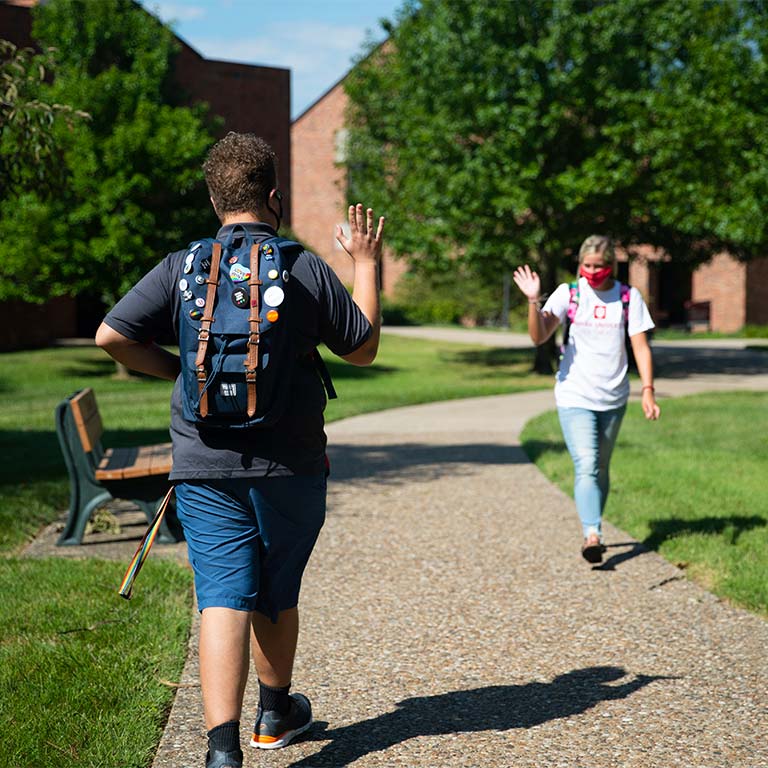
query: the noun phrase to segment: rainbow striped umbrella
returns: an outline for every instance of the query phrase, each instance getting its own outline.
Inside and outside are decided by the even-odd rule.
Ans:
[[[147,557],[158,532],[174,489],[172,485],[160,504],[156,513],[145,533],[137,549],[125,574],[118,592],[124,599],[130,599],[133,585],[136,578]]]

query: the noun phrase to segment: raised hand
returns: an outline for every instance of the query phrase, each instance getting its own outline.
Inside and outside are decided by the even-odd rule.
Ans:
[[[540,279],[537,273],[531,270],[528,264],[517,268],[513,274],[513,279],[518,287],[529,300],[535,300],[539,298],[541,287]]]
[[[378,226],[375,232],[373,211],[370,207],[364,212],[363,204],[349,205],[348,214],[350,237],[345,236],[341,226],[337,225],[336,239],[344,249],[353,259],[357,263],[368,261],[378,262],[381,257],[383,243],[384,217],[379,217]]]

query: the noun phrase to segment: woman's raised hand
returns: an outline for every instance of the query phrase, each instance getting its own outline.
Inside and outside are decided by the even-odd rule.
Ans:
[[[538,299],[540,294],[541,286],[540,279],[537,273],[531,270],[528,264],[517,268],[513,274],[514,281],[529,301]]]

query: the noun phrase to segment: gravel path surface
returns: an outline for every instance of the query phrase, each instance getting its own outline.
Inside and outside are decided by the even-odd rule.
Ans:
[[[245,768],[370,766],[528,768],[768,768],[768,621],[726,604],[686,579],[684,572],[607,524],[608,559],[597,569],[579,557],[580,531],[573,501],[545,479],[520,449],[518,435],[527,419],[554,406],[548,391],[424,405],[357,417],[329,425],[332,468],[327,521],[306,574],[301,602],[302,626],[293,687],[312,699],[316,723],[307,737],[282,750],[267,752],[245,747]],[[663,398],[706,390],[767,389],[768,354],[744,348],[673,347],[670,352],[654,347],[661,372],[656,394]],[[205,740],[198,679],[195,625],[188,660],[153,768],[202,768]],[[90,538],[87,548],[58,548],[57,554],[130,557],[136,542]],[[242,735],[245,746],[256,705],[257,685],[253,674],[247,690]],[[29,555],[52,554],[53,531],[30,546]],[[152,555],[184,557],[184,546],[157,546]]]
[[[683,572],[609,525],[607,560],[600,569],[588,566],[578,555],[580,535],[573,501],[545,479],[520,450],[517,437],[527,418],[553,406],[550,391],[434,404],[357,417],[329,426],[333,472],[327,523],[306,574],[302,596],[302,628],[293,688],[311,696],[317,722],[307,738],[275,753],[246,748],[245,768],[368,766],[596,767],[765,768],[768,764],[766,692],[768,688],[768,621],[729,606],[687,580]],[[153,768],[200,767],[204,738],[194,642],[180,689]],[[245,742],[258,697],[254,675],[247,690],[242,734]],[[681,381],[660,381],[660,391],[682,395]],[[739,382],[719,380],[700,387],[736,389]],[[748,388],[768,387],[768,377],[756,376]]]

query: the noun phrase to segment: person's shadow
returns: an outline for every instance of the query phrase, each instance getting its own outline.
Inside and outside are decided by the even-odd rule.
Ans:
[[[533,682],[523,685],[499,685],[407,699],[398,703],[395,711],[335,729],[322,731],[323,723],[317,723],[307,737],[316,740],[332,739],[319,752],[291,764],[292,768],[311,768],[348,766],[369,753],[385,750],[397,744],[419,736],[442,735],[461,732],[498,731],[531,727],[549,721],[582,713],[602,701],[622,699],[656,680],[672,678],[660,676],[638,675],[619,685],[610,685],[626,675],[625,670],[618,667],[604,666],[575,670],[557,677],[548,683]]]

